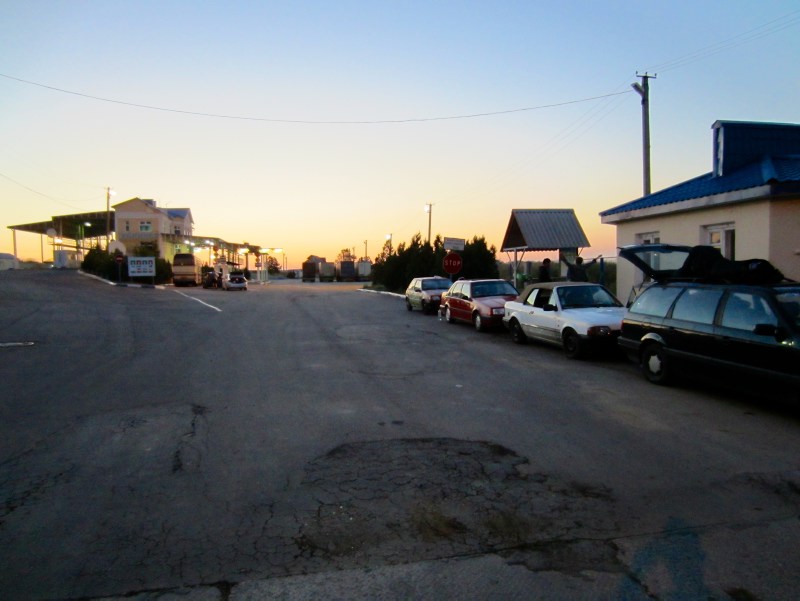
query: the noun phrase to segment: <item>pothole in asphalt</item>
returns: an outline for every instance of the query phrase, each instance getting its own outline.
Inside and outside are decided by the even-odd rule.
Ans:
[[[402,439],[341,445],[308,465],[300,491],[310,504],[298,513],[302,525],[296,543],[303,555],[344,565],[362,565],[364,559],[398,562],[496,551],[586,536],[590,529],[601,528],[597,516],[610,515],[614,500],[607,489],[561,480],[552,474],[532,473],[527,459],[504,447],[488,442],[451,439]]]

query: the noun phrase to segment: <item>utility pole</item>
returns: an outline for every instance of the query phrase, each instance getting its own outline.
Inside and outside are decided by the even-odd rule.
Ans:
[[[107,213],[106,218],[106,251],[108,252],[110,244],[110,198],[112,194],[112,191],[110,187],[107,187],[106,190]]]
[[[428,202],[425,206],[425,210],[428,214],[428,232],[427,243],[431,245],[431,228],[432,210],[433,204]]]
[[[639,75],[637,71],[637,77],[641,77],[642,83],[634,83],[630,86],[641,96],[642,114],[643,148],[643,195],[647,197],[651,192],[650,153],[649,101],[649,78],[657,78],[657,74],[651,75],[647,73]]]

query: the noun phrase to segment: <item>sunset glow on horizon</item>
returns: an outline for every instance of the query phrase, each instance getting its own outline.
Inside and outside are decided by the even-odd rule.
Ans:
[[[4,142],[0,147],[0,252],[13,253],[11,226],[49,220],[52,216],[106,210],[106,188],[114,188],[113,205],[135,197],[155,200],[160,208],[191,208],[196,235],[283,249],[288,268],[297,268],[311,254],[333,259],[344,248],[375,258],[390,233],[395,247],[428,230],[427,204],[432,205],[432,235],[463,238],[483,237],[499,251],[513,209],[573,208],[591,244],[584,256],[615,256],[615,227],[601,224],[598,212],[642,196],[642,128],[640,98],[630,87],[641,73],[659,74],[650,82],[653,192],[711,171],[711,126],[717,119],[800,123],[796,66],[800,12],[793,1],[713,1],[700,3],[580,2],[563,5],[535,2],[480,3],[254,2],[213,3],[99,2],[6,3],[0,10],[0,119]],[[53,250],[38,235],[19,232],[16,237],[18,258],[50,261]]]

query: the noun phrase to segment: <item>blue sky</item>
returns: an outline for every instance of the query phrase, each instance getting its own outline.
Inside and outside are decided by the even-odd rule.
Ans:
[[[312,253],[332,258],[344,247],[375,256],[390,231],[396,244],[428,230],[424,204],[433,203],[433,232],[454,237],[484,236],[499,249],[512,208],[574,208],[591,242],[584,255],[614,254],[614,227],[600,225],[598,212],[642,195],[640,98],[629,88],[639,71],[659,74],[650,84],[653,191],[711,170],[711,124],[720,119],[800,123],[800,86],[796,68],[800,6],[789,1],[709,1],[696,2],[155,2],[0,2],[0,201],[0,253],[13,250],[9,225],[48,220],[51,215],[105,209],[105,186],[116,189],[115,203],[133,197],[154,198],[160,206],[192,208],[197,234],[284,248],[291,267]],[[17,234],[20,257],[40,258],[39,236]],[[516,111],[471,118],[450,117]]]

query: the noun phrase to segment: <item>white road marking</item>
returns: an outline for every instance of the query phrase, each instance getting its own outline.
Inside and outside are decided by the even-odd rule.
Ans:
[[[194,300],[205,306],[206,306],[218,312],[222,312],[222,309],[219,308],[205,302],[195,297],[191,296],[179,291],[175,290],[176,293],[189,299]]]

